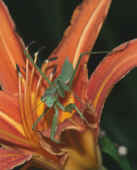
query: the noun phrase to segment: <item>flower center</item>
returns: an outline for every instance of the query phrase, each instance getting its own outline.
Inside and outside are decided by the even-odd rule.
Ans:
[[[65,99],[64,99],[62,103],[64,107],[65,107],[70,104],[75,104],[75,99],[72,92],[71,92],[69,93],[68,93]],[[73,113],[74,115],[74,110],[71,112],[65,112],[61,110],[60,112],[59,121],[62,122],[67,119],[72,117]]]
[[[40,124],[44,124],[44,129],[45,127],[45,126],[50,127],[53,119],[53,117],[55,113],[54,106],[50,108],[47,113],[45,113],[45,114],[42,118],[42,120],[40,120]],[[65,98],[60,99],[59,101],[60,103],[64,108],[70,104],[75,104],[75,99],[72,92],[70,92],[66,94]],[[73,112],[64,111],[60,108],[57,108],[59,112],[58,118],[56,119],[58,119],[58,123],[62,123],[64,121],[69,118],[71,118],[74,113],[74,110],[71,111]],[[40,96],[37,100],[37,104],[35,104],[39,107],[36,108],[36,114],[38,118],[45,112],[46,112],[46,105],[43,101],[42,103]]]

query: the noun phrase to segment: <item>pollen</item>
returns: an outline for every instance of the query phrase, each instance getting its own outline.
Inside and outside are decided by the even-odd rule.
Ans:
[[[38,106],[36,110],[37,115],[40,116],[43,112],[45,108],[45,105],[42,101],[41,103],[40,97],[37,102],[37,106]]]

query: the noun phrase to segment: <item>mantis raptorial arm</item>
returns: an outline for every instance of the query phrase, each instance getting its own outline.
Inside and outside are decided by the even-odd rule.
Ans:
[[[24,51],[25,55],[34,66],[36,69],[37,71],[38,69],[38,71],[41,75],[48,83],[50,85],[52,85],[52,83],[48,78],[42,71],[36,63],[35,64],[30,54],[26,51],[25,52]]]
[[[110,52],[111,51],[97,51],[99,52],[95,51],[87,51],[89,52],[84,52],[80,54],[79,58],[73,73],[70,81],[69,82],[69,87],[73,86],[72,85],[73,80],[76,73],[78,69],[78,67],[80,63],[82,57],[86,55],[89,55],[94,54],[92,55],[99,54],[106,54]]]
[[[79,63],[80,65],[81,58],[85,55],[90,55],[90,52],[84,52],[86,53],[81,53],[79,57],[78,61],[74,70],[71,78],[68,85],[70,88],[72,85],[72,83],[75,75],[78,69]]]

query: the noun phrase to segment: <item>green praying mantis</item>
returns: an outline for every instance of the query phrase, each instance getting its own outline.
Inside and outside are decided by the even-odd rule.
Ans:
[[[28,52],[25,52],[25,55],[38,71],[41,75],[47,82],[49,85],[44,94],[41,98],[41,102],[45,103],[47,107],[46,108],[44,111],[34,123],[32,127],[32,128],[34,131],[39,122],[45,115],[49,110],[49,109],[53,108],[54,110],[54,114],[51,127],[50,138],[53,142],[54,141],[56,140],[54,139],[57,127],[58,121],[59,109],[60,109],[65,112],[70,112],[70,113],[74,110],[78,113],[81,118],[82,119],[86,121],[84,116],[83,115],[83,114],[74,103],[71,103],[64,107],[61,103],[59,99],[60,98],[65,98],[66,93],[71,91],[71,89],[73,82],[74,77],[78,69],[81,59],[83,55],[90,54],[88,53],[82,53],[79,58],[77,63],[75,69],[73,69],[73,66],[69,61],[67,56],[63,65],[61,73],[55,80],[51,82],[48,77],[44,74],[36,63],[35,64],[32,58]]]
[[[34,66],[41,75],[47,82],[49,85],[49,86],[45,91],[44,95],[41,98],[41,102],[45,103],[46,105],[46,109],[37,119],[34,123],[32,127],[32,128],[34,131],[39,122],[45,115],[49,110],[49,109],[53,108],[54,110],[54,114],[51,127],[50,138],[53,142],[54,141],[56,140],[54,139],[58,123],[58,121],[59,109],[60,109],[65,112],[69,112],[71,113],[74,109],[84,121],[87,121],[84,116],[83,114],[74,103],[71,103],[66,106],[63,106],[60,101],[59,99],[61,98],[65,98],[66,94],[66,93],[71,91],[71,89],[75,75],[77,71],[81,60],[84,55],[90,55],[91,53],[91,52],[85,52],[80,54],[78,61],[75,68],[74,69],[72,63],[69,62],[68,58],[67,56],[63,65],[61,73],[54,81],[50,81],[48,77],[44,74],[37,64],[35,63],[34,62],[31,56],[28,52],[25,51],[25,55]],[[93,54],[97,54],[101,52],[92,52],[92,55]]]
[[[54,114],[52,122],[50,135],[50,139],[55,142],[57,143],[59,142],[54,139],[57,127],[58,121],[59,109],[63,110],[65,112],[71,112],[74,110],[78,113],[81,118],[86,121],[86,120],[83,114],[74,103],[68,104],[68,105],[64,107],[61,103],[59,99],[61,96],[61,98],[65,98],[66,96],[66,92],[70,92],[73,82],[75,76],[79,66],[81,59],[84,55],[106,53],[108,53],[108,51],[103,51],[105,52],[87,52],[80,54],[79,59],[76,65],[75,69],[73,69],[73,66],[69,61],[67,56],[63,65],[62,70],[60,74],[55,80],[51,82],[49,79],[34,62],[30,55],[30,54],[25,52],[26,56],[31,62],[39,72],[44,79],[46,80],[49,85],[44,94],[41,98],[41,102],[45,103],[47,107],[46,108],[46,109],[38,118],[34,123],[32,127],[32,128],[34,131],[36,127],[41,119],[42,118],[43,118],[48,111],[49,109],[53,108],[55,113]],[[119,155],[116,147],[112,141],[106,136],[104,136],[100,138],[100,143],[102,147],[102,152],[106,153],[116,161],[117,161],[122,169],[126,169],[131,170],[131,168],[127,158]],[[106,168],[105,167],[101,167],[102,170],[106,170]]]

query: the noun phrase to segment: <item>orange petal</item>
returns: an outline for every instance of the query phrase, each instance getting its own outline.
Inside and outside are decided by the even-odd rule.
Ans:
[[[95,42],[108,11],[111,1],[112,0],[83,0],[83,1],[75,10],[73,14],[70,26],[67,29],[62,40],[59,45],[53,52],[50,57],[57,56],[60,58],[57,61],[58,66],[57,75],[60,71],[61,67],[67,55],[68,56],[70,57],[71,63],[73,60],[73,66],[75,66],[79,57],[80,53],[84,52],[89,51],[91,50]],[[81,66],[76,77],[74,85],[74,89],[73,89],[76,95],[77,95],[83,103],[86,97],[87,91],[88,74],[85,63],[87,62],[88,58],[87,56],[83,56],[83,58],[81,61],[82,68]],[[77,99],[77,105],[79,105],[80,104]]]
[[[2,148],[1,146],[0,151],[0,169],[2,170],[6,170],[15,168],[17,166],[24,164],[25,162],[30,160],[32,156],[29,152],[27,153],[26,151],[26,153],[21,150],[18,149],[14,150],[16,149]]]
[[[18,97],[12,96],[2,91],[0,91],[0,111],[2,112],[6,112],[7,116],[8,116],[14,119],[16,122],[21,123],[21,120],[19,112]]]
[[[17,97],[14,97],[4,93],[5,92],[0,92],[0,139],[1,141],[5,141],[10,143],[19,144],[17,145],[22,144],[29,145],[27,141],[26,143],[26,138],[25,136],[23,127],[21,123],[22,123],[20,117],[20,110],[19,112]]]
[[[75,66],[79,57],[80,53],[85,52],[91,50],[95,42],[108,11],[111,1],[112,0],[83,0],[83,1],[75,10],[73,14],[72,19],[70,25],[67,29],[64,34],[64,36],[58,47],[54,50],[50,57],[56,56],[60,57],[59,58],[57,62],[60,66],[64,63],[65,57],[69,55],[71,63],[73,61],[74,66]],[[60,71],[61,67],[60,68],[59,66],[57,71]],[[88,58],[86,57],[86,62]]]
[[[4,89],[10,92],[17,92],[18,86],[17,76],[16,71],[16,64],[17,64],[21,67],[25,66],[24,65],[24,58],[23,60],[24,52],[24,46],[19,37],[15,32],[15,27],[13,22],[11,18],[7,8],[4,4],[3,1],[0,1],[0,59],[0,82],[1,82]]]
[[[82,66],[84,67],[80,67],[80,68],[77,75],[76,76],[73,84],[73,88],[74,96],[77,96],[75,97],[76,101],[78,107],[79,106],[83,103],[84,104],[86,102],[87,96],[88,78],[88,71],[86,67],[86,65]]]
[[[105,58],[99,65],[92,75],[89,81],[88,90],[88,98],[92,103],[97,112],[98,122],[100,121],[101,112],[106,99],[110,91],[117,82],[121,79],[132,69],[137,66],[137,39],[133,40],[132,40],[125,43],[116,48],[107,56]]]
[[[91,133],[93,132],[88,129],[87,129],[81,133],[77,131],[71,130],[70,131],[68,130],[62,134],[62,137],[64,141],[68,144],[68,146],[63,148],[63,150],[67,152],[68,156],[68,159],[65,165],[65,166],[64,170],[80,170],[93,169],[95,170],[100,169],[101,165],[99,150],[99,149],[95,141],[94,135]]]

